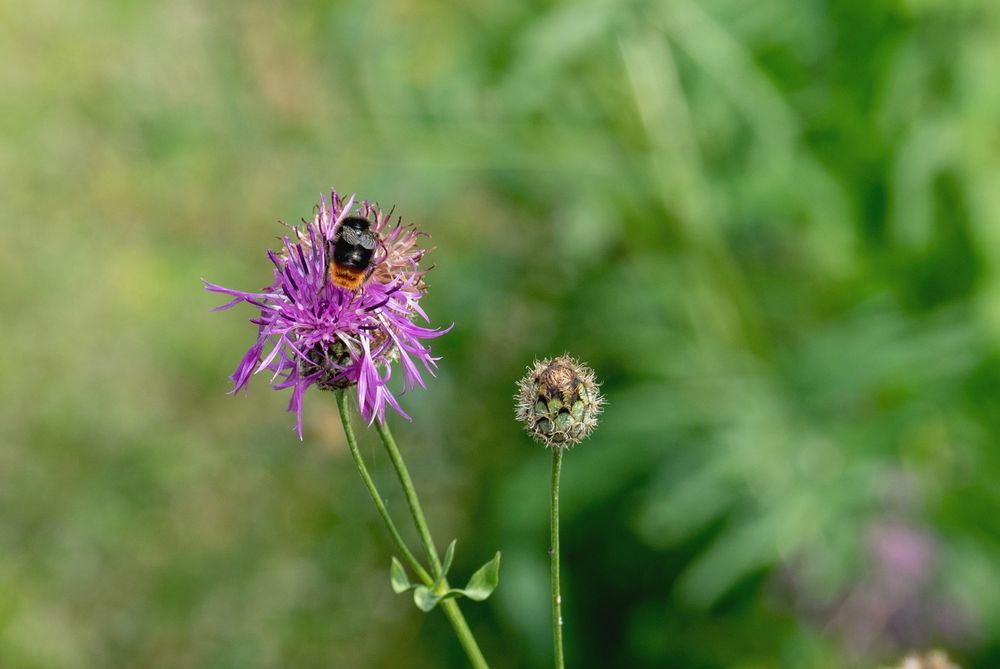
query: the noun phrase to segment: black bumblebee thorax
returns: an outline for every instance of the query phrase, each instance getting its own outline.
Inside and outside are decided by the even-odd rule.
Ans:
[[[377,244],[377,239],[368,220],[358,217],[349,217],[341,222],[341,226],[333,242],[332,260],[337,264],[347,268],[358,270],[365,270],[370,263]]]
[[[349,290],[357,290],[363,282],[364,276],[371,263],[378,240],[378,236],[371,228],[371,223],[365,218],[351,216],[343,220],[328,248],[329,268],[328,274],[333,284]]]

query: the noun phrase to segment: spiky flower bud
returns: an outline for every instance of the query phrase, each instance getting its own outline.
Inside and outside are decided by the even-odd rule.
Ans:
[[[528,372],[518,383],[519,392],[516,396],[516,416],[533,438],[549,447],[558,448],[570,447],[588,437],[596,425],[605,400],[599,393],[599,386],[591,369],[568,355],[563,355],[555,358],[537,361],[530,367]]]
[[[952,663],[944,652],[937,650],[921,655],[913,653],[906,656],[894,669],[959,669],[958,665]]]

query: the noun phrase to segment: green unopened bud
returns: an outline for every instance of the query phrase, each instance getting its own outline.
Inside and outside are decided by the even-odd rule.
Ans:
[[[568,355],[563,355],[556,358],[537,361],[530,367],[527,375],[518,382],[519,391],[516,397],[516,416],[533,438],[549,447],[562,448],[571,446],[588,437],[597,424],[604,400],[599,391],[599,386],[591,369]]]

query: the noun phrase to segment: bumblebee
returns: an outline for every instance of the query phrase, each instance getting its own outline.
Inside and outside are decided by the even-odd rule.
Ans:
[[[331,251],[327,257],[331,258],[328,268],[329,280],[336,286],[352,291],[358,290],[364,281],[366,271],[370,267],[374,251],[378,243],[378,236],[371,228],[371,222],[364,218],[352,216],[344,219],[333,239]]]

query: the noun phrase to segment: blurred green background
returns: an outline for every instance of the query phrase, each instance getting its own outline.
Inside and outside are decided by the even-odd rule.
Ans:
[[[435,324],[456,326],[435,344],[442,370],[430,388],[402,399],[414,422],[393,421],[441,546],[459,536],[454,574],[465,575],[502,548],[502,585],[490,602],[463,606],[495,669],[551,667],[547,591],[548,456],[512,420],[514,383],[534,357],[570,351],[590,363],[602,379],[610,403],[596,436],[570,453],[564,467],[564,591],[568,662],[575,667],[742,669],[874,667],[912,647],[945,646],[968,668],[995,669],[1000,663],[1000,10],[995,0],[705,0],[540,2],[416,0],[174,2],[33,0],[0,4],[0,659],[4,669],[367,667],[466,667],[443,616],[422,614],[388,587],[389,543],[347,455],[332,396],[307,395],[304,443],[295,438],[286,396],[257,379],[247,397],[229,398],[227,377],[254,335],[249,309],[210,315],[220,298],[202,291],[201,278],[249,290],[267,283],[277,220],[299,221],[330,186],[389,205],[433,236],[427,308]],[[361,445],[402,524],[404,507],[375,435],[365,433]]]

